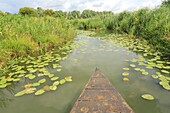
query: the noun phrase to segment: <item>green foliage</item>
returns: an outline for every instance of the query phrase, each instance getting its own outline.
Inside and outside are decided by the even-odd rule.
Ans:
[[[170,6],[170,0],[165,0],[162,2],[162,6]]]
[[[95,29],[97,29],[95,30],[100,29],[104,27],[103,25],[103,21],[99,18],[101,17],[96,17],[98,18],[85,19],[79,20],[78,25],[79,23],[79,27],[77,28],[85,30]]]
[[[169,0],[165,0],[160,7],[152,10],[148,9],[141,9],[137,11],[131,12],[124,11],[124,12],[118,14],[114,14],[110,11],[103,11],[101,12],[89,10],[84,10],[81,14],[80,11],[75,10],[71,12],[65,12],[60,10],[58,11],[54,11],[50,9],[43,10],[42,8],[38,7],[37,10],[27,7],[22,8],[18,11],[20,15],[11,15],[8,12],[4,13],[0,10],[0,62],[5,62],[4,59],[8,59],[22,55],[27,54],[40,53],[36,51],[47,50],[64,43],[70,40],[74,35],[74,30],[73,26],[79,29],[89,30],[93,29],[97,30],[102,29],[106,29],[112,32],[122,34],[127,34],[131,36],[141,37],[146,39],[152,45],[158,50],[165,54],[170,53],[170,13]],[[25,16],[19,16],[23,14]]]
[[[12,58],[16,58],[20,56],[34,55],[41,54],[42,51],[47,51],[55,47],[62,46],[60,45],[64,44],[69,41],[74,37],[75,33],[74,29],[68,21],[63,19],[58,19],[50,17],[32,17],[17,15],[8,15],[6,16],[0,16],[0,68],[2,66],[1,65],[5,65],[9,59],[10,60]]]
[[[77,28],[86,30],[95,29],[102,29],[104,28],[115,33],[122,34],[127,34],[131,36],[141,37],[147,39],[150,44],[154,46],[156,50],[160,51],[167,56],[169,55],[170,51],[170,13],[169,0],[167,0],[163,2],[161,7],[152,10],[148,9],[147,8],[138,10],[133,12],[129,12],[125,11],[118,14],[114,14],[110,12],[96,12],[89,10],[85,10],[82,12],[81,17],[86,19],[83,19],[72,21],[73,25],[78,25],[78,27]]]
[[[94,11],[90,10],[84,10],[81,15],[82,18],[90,18],[94,16]]]
[[[61,10],[56,10],[56,11],[51,9],[47,9],[45,10],[40,7],[39,8],[38,6],[36,10],[32,8],[26,7],[22,8],[20,8],[19,13],[20,14],[25,16],[25,15],[37,17],[37,16],[39,17],[48,16],[60,18],[62,17],[63,18],[72,19],[89,18],[93,18],[97,16],[101,16],[99,17],[103,18],[107,17],[114,14],[110,11],[104,11],[100,12],[98,11],[88,10],[88,9],[83,11],[81,14],[80,11],[76,10],[74,10],[70,12],[65,12]],[[1,16],[1,11],[0,14]],[[7,14],[9,14],[8,12]],[[3,12],[2,13],[3,15]]]
[[[22,8],[19,9],[19,14],[23,15],[26,16],[24,15],[33,16],[34,17],[38,15],[36,10],[32,8],[26,7]]]
[[[111,30],[116,33],[127,34],[133,36],[142,37],[148,40],[151,45],[152,45],[158,50],[164,53],[165,54],[170,53],[170,42],[169,38],[170,34],[170,12],[169,14],[170,8],[165,6],[166,7],[161,7],[153,10],[145,9],[141,9],[137,11],[131,12],[123,12],[119,14],[117,14],[111,17],[106,18],[103,20],[105,24],[105,28],[109,30]]]
[[[4,11],[3,13],[0,9],[0,16],[4,16]]]
[[[72,18],[76,19],[79,18],[80,18],[80,11],[77,11],[75,10],[71,12]]]
[[[54,11],[50,9],[46,9],[48,10],[44,10],[44,15],[51,16],[53,16],[54,18],[55,14],[55,11]]]
[[[37,10],[38,16],[40,17],[44,16],[44,10],[40,7],[38,7]]]
[[[64,12],[61,10],[57,11],[55,11],[56,15],[55,16],[59,18],[63,17],[66,18],[67,16],[67,12]]]

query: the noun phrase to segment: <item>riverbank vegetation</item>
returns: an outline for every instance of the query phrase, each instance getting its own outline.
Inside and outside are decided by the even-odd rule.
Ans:
[[[73,27],[66,20],[62,19],[58,19],[51,17],[33,17],[17,15],[8,15],[6,16],[0,16],[0,63],[0,67],[6,65],[6,64],[9,60],[17,58],[23,56],[31,55],[33,56],[41,54],[53,48],[58,47],[72,40],[75,35],[75,31]]]
[[[85,10],[82,12],[76,10],[69,12],[65,12],[61,10],[56,11],[49,9],[42,9],[40,6],[36,9],[30,8],[28,7],[20,8],[18,14],[11,14],[8,12],[4,12],[0,11],[0,67],[4,66],[10,59],[14,59],[20,56],[34,55],[41,54],[42,52],[50,50],[50,49],[58,46],[70,41],[75,35],[75,30],[74,28],[78,29],[89,30],[94,30],[98,32],[98,33],[103,32],[111,32],[115,34],[125,34],[132,38],[143,38],[147,40],[151,46],[153,46],[157,51],[161,52],[163,56],[170,56],[170,15],[169,10],[170,12],[170,7],[169,0],[162,2],[162,5],[154,9],[142,9],[135,11],[130,12],[126,11],[116,14],[110,11],[101,11]]]
[[[169,14],[170,9],[170,5],[168,1],[164,1],[161,6],[151,10],[146,8],[131,12],[124,11],[124,12],[117,14],[113,14],[109,16],[103,17],[96,17],[91,19],[81,20],[78,22],[79,24],[78,28],[80,29],[89,30],[94,29],[98,31],[101,31],[106,30],[116,34],[126,34],[134,38],[142,38],[146,39],[149,43],[150,45],[154,46],[155,49],[161,52],[165,56],[170,56],[170,12]],[[96,24],[97,22],[101,24]],[[98,30],[101,29],[103,30]]]

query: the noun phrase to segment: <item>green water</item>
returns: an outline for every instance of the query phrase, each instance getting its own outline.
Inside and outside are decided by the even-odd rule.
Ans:
[[[102,40],[85,36],[77,36],[74,42],[79,44],[79,48],[73,49],[73,52],[69,54],[69,56],[66,60],[59,62],[63,67],[61,72],[57,72],[56,70],[51,67],[47,67],[50,72],[61,77],[64,75],[72,75],[74,81],[66,84],[62,86],[59,86],[57,90],[52,92],[48,92],[42,95],[38,96],[30,95],[26,95],[19,97],[14,97],[15,93],[20,90],[23,83],[29,82],[25,80],[21,80],[20,83],[17,83],[12,86],[5,89],[0,89],[0,113],[69,113],[74,104],[74,103],[80,94],[91,75],[93,74],[96,67],[100,68],[103,73],[107,76],[113,85],[121,94],[136,113],[169,113],[170,109],[170,100],[169,98],[170,92],[164,89],[158,84],[158,80],[152,78],[150,75],[158,69],[146,69],[149,73],[149,75],[143,75],[129,67],[129,62],[126,62],[125,60],[142,57],[139,55],[122,47],[117,46],[108,40]],[[131,73],[128,77],[130,81],[126,82],[122,80],[123,76],[122,75],[124,67],[128,67],[131,69],[127,72]],[[152,101],[145,100],[141,98],[141,95],[145,93],[151,94],[156,98]]]

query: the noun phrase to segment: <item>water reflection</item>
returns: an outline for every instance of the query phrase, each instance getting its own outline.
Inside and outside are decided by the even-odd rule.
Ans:
[[[14,101],[14,100],[12,96],[14,95],[15,85],[12,85],[10,86],[5,89],[1,89],[0,92],[0,106],[3,110],[4,109],[13,101]]]

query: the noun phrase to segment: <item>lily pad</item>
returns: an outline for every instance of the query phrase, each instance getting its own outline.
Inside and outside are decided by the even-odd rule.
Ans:
[[[167,82],[167,84],[163,84],[162,87],[167,90],[170,90],[170,86]]]
[[[156,61],[156,62],[161,64],[165,63],[165,61]]]
[[[162,69],[162,66],[158,65],[156,65],[157,68]]]
[[[25,74],[27,72],[23,70],[21,70],[16,72],[14,73],[16,74]]]
[[[131,62],[137,62],[137,59],[132,59]]]
[[[72,76],[68,76],[66,78],[65,76],[65,80],[68,82],[71,82],[72,80]]]
[[[141,97],[147,100],[154,100],[154,97],[152,95],[148,94],[143,94]]]
[[[170,66],[165,66],[162,68],[166,69],[170,69]]]
[[[130,64],[131,67],[137,67],[133,64]]]
[[[53,85],[49,87],[51,91],[52,90],[56,90],[57,88],[57,86],[55,85]]]
[[[124,81],[129,81],[129,78],[124,77],[123,80]]]
[[[15,96],[21,96],[25,94],[26,92],[27,91],[23,90],[19,92],[14,95]]]
[[[2,84],[1,86],[0,84],[0,88],[4,88],[8,85],[6,84]]]
[[[156,72],[157,75],[161,75],[161,73],[160,72]]]
[[[169,74],[170,72],[165,70],[161,70],[162,74],[163,73]]]
[[[39,89],[41,90],[36,91],[35,95],[40,95],[44,93],[45,91],[43,89]]]
[[[46,91],[50,91],[50,86],[47,85],[42,88]]]
[[[31,76],[33,76],[33,74],[27,74],[25,77],[27,78]]]
[[[153,68],[152,66],[146,66],[146,68],[150,69],[154,69]]]
[[[34,75],[27,77],[32,80],[33,79],[37,77]]]
[[[140,68],[134,68],[134,70],[139,71],[140,71]]]
[[[62,69],[57,69],[58,72],[62,71],[60,70]]]
[[[141,73],[144,75],[148,75],[149,73],[145,71]]]
[[[40,83],[38,81],[37,83],[33,83],[32,86],[35,87],[40,85]]]
[[[157,75],[152,75],[152,78],[156,79],[159,78]]]
[[[65,83],[66,82],[65,79],[62,79],[59,81],[61,85]]]
[[[0,84],[3,84],[7,82],[7,78],[6,80],[5,75],[2,80],[1,79]]]
[[[32,73],[36,72],[37,70],[33,68],[28,68],[27,70]]]
[[[129,70],[129,68],[123,68],[123,70]]]
[[[32,87],[32,84],[27,84],[22,87],[24,88],[28,88]]]
[[[11,77],[16,74],[14,73],[10,73],[9,74]]]
[[[48,75],[50,78],[54,76],[54,74],[50,74]]]
[[[130,74],[127,72],[122,73],[123,76],[128,76]]]
[[[57,68],[58,64],[53,64],[53,68]]]
[[[40,73],[36,76],[40,77],[45,75],[41,73]]]
[[[46,79],[44,78],[38,81],[38,83],[41,83],[39,84],[44,83],[46,82]]]
[[[44,75],[48,75],[46,76],[50,75],[50,72],[46,71],[44,71]]]
[[[18,75],[18,77],[23,77],[24,75],[25,74],[22,74]]]
[[[60,82],[59,81],[55,81],[53,84],[53,86],[56,86],[60,84]]]
[[[20,81],[20,78],[16,78],[12,80],[15,82]]]
[[[35,92],[36,88],[29,88],[25,89],[25,94],[30,94]]]
[[[53,81],[54,81],[60,78],[58,77],[54,77],[50,79]]]
[[[143,66],[141,65],[146,65],[142,62],[138,62],[138,65]]]
[[[14,80],[14,78],[11,78],[9,77],[5,79],[9,82],[10,82]]]

